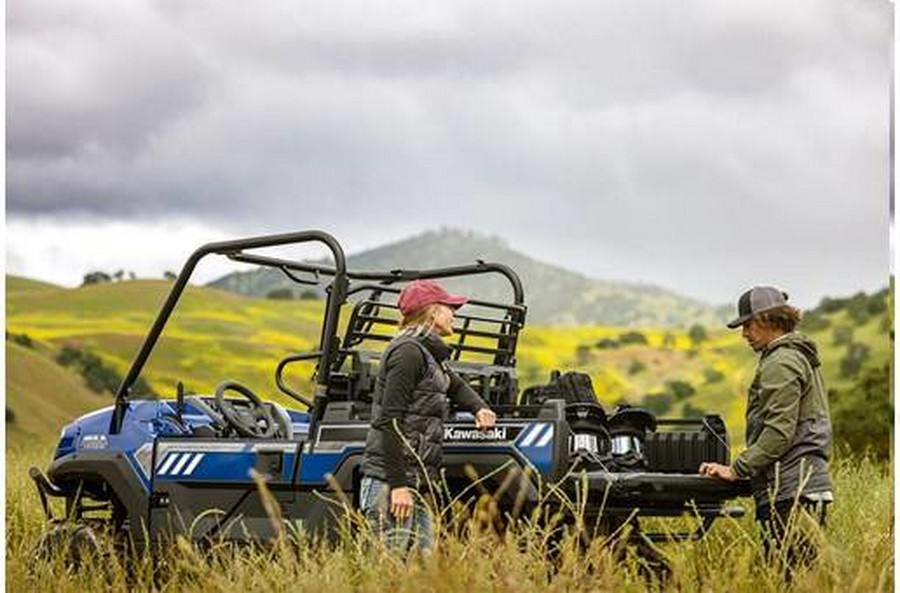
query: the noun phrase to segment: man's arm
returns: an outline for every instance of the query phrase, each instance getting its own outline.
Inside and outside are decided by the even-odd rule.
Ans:
[[[782,457],[789,448],[794,436],[799,416],[800,400],[802,395],[804,366],[799,358],[801,354],[782,349],[778,357],[770,361],[766,361],[760,370],[760,395],[764,411],[763,427],[757,440],[739,455],[731,465],[735,472],[739,477],[752,477]]]

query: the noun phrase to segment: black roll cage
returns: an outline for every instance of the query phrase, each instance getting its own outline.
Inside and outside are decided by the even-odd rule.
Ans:
[[[110,429],[112,435],[120,431],[131,389],[147,361],[199,261],[209,255],[223,255],[233,261],[279,269],[290,279],[300,284],[318,285],[320,275],[332,277],[332,282],[326,286],[326,303],[318,350],[287,357],[277,365],[276,382],[281,390],[309,406],[314,424],[320,417],[328,400],[328,388],[332,369],[338,368],[348,353],[348,348],[365,339],[383,339],[387,337],[369,333],[348,331],[342,348],[337,333],[342,306],[350,295],[366,290],[373,291],[373,298],[356,303],[347,328],[373,307],[397,308],[379,299],[382,293],[399,293],[399,289],[389,285],[421,279],[439,279],[490,273],[498,273],[507,279],[513,289],[513,305],[503,307],[511,313],[507,334],[491,334],[468,329],[469,334],[497,338],[500,347],[486,351],[494,354],[494,365],[515,366],[515,353],[518,331],[524,323],[525,311],[523,287],[518,275],[506,265],[478,260],[475,264],[423,270],[396,269],[389,272],[349,272],[346,267],[346,259],[342,247],[334,237],[324,231],[311,230],[299,232],[260,236],[205,244],[193,252],[180,271],[142,345],[117,391]],[[334,260],[333,266],[313,262],[295,261],[244,252],[244,250],[288,245],[320,241],[330,250]],[[290,390],[282,381],[282,370],[287,363],[319,358],[315,374],[316,390],[312,402]],[[459,344],[453,354],[457,360],[462,350],[480,351],[485,349]],[[376,323],[391,323],[377,317],[360,320],[370,328]],[[315,280],[311,281],[297,276],[295,272],[313,273]],[[485,301],[470,300],[471,305],[498,306]],[[469,321],[480,319],[475,316],[460,316],[468,328]],[[350,280],[368,282],[350,288]]]

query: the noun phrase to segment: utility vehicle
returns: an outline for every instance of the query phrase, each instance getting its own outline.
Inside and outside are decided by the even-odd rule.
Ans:
[[[688,419],[658,419],[642,408],[619,407],[607,414],[582,375],[566,374],[520,391],[516,371],[516,350],[527,312],[522,282],[506,264],[482,262],[441,269],[362,272],[348,270],[342,246],[326,232],[308,231],[206,244],[195,251],[184,265],[118,390],[113,406],[82,416],[65,426],[48,470],[30,469],[51,526],[91,539],[97,526],[145,547],[180,533],[193,539],[268,540],[276,534],[256,480],[263,479],[284,520],[308,532],[333,533],[345,508],[340,501],[357,502],[359,471],[381,351],[397,331],[397,296],[405,283],[415,279],[494,275],[510,286],[507,302],[472,299],[457,315],[450,365],[493,407],[499,419],[493,429],[477,430],[470,414],[448,409],[444,437],[446,488],[452,496],[493,492],[502,513],[526,512],[542,501],[567,513],[564,498],[582,510],[587,525],[635,524],[640,516],[693,516],[698,528],[673,537],[700,538],[716,517],[741,515],[744,509],[727,503],[746,492],[746,483],[731,484],[696,473],[701,461],[729,462],[728,431],[719,415]],[[135,398],[132,390],[201,258],[215,255],[276,270],[300,284],[318,282],[326,293],[318,347],[272,362],[276,386],[298,405],[286,407],[257,396],[256,387],[229,381],[224,360],[220,386],[211,394],[186,394],[182,388],[154,399]],[[332,263],[285,259],[260,253],[259,249],[314,242],[330,250]],[[312,391],[304,394],[288,383],[285,369],[309,360],[315,364]],[[49,498],[65,498],[66,517],[54,518]],[[631,532],[652,540],[674,535]]]

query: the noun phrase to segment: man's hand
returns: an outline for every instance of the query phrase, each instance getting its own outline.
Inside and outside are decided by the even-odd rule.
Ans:
[[[476,427],[480,429],[489,428],[495,425],[496,421],[496,415],[490,408],[482,408],[475,414],[475,421]]]
[[[709,475],[723,479],[732,482],[737,480],[738,476],[730,466],[711,462],[703,462],[699,468],[699,473],[702,475]]]
[[[391,489],[390,496],[390,509],[393,516],[398,520],[404,520],[411,515],[413,506],[413,496],[410,488],[406,487],[399,487]]]

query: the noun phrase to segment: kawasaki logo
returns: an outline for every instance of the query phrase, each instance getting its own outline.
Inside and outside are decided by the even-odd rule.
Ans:
[[[445,427],[444,436],[444,441],[489,441],[508,440],[507,427],[496,427],[485,430],[474,428],[467,428]]]

